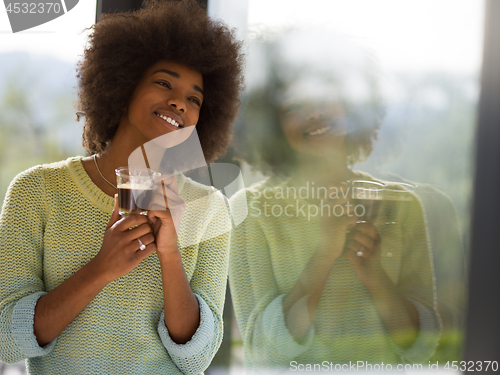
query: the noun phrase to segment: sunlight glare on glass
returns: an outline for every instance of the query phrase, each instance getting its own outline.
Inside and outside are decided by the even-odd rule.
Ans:
[[[299,0],[249,0],[249,26],[263,25],[267,27],[298,26],[324,26],[345,34],[359,38],[376,51],[382,65],[388,68],[398,70],[430,70],[434,69],[467,73],[476,72],[481,60],[482,17],[484,9],[484,2],[479,0],[403,0],[310,0],[306,2]]]
[[[62,16],[46,23],[30,29],[16,33],[12,33],[7,14],[4,9],[0,11],[0,53],[13,52],[27,52],[33,55],[42,55],[54,57],[70,62],[76,62],[81,55],[87,39],[88,31],[83,30],[95,24],[96,6],[96,1],[88,0],[81,0],[75,7]]]

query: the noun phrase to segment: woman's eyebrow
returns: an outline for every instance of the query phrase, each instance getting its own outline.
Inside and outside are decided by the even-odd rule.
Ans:
[[[163,69],[161,69],[156,71],[152,74],[155,74],[161,72],[168,74],[173,77],[175,78],[179,78],[181,76],[177,73],[169,70]]]
[[[175,78],[180,78],[180,75],[177,73],[176,72],[165,69],[161,69],[154,72],[153,75],[160,72],[165,73]],[[204,95],[204,91],[198,86],[197,85],[193,85],[194,90],[198,91],[199,92],[203,95]]]
[[[204,92],[199,86],[195,85],[193,85],[193,88],[194,90],[200,92],[204,97]]]

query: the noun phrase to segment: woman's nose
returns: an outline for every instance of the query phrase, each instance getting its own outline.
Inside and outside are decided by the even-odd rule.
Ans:
[[[326,116],[325,117],[325,112],[321,110],[313,110],[315,111],[311,111],[306,117],[306,121],[316,121],[323,120]]]
[[[184,113],[186,109],[186,106],[185,102],[181,99],[177,97],[172,97],[167,100],[167,104],[172,107],[174,108],[178,111],[182,113]]]

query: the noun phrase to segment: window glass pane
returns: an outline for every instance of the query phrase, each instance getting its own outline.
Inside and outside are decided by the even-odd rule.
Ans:
[[[77,99],[76,92],[76,65],[83,51],[88,31],[83,30],[95,23],[96,1],[80,1],[76,6],[63,15],[49,22],[24,31],[12,33],[6,12],[0,12],[0,146],[0,195],[3,199],[8,185],[16,174],[34,165],[61,160],[84,152],[81,143],[82,124],[75,121],[76,116],[74,106]]]
[[[418,364],[412,369],[434,370],[430,366],[461,359],[466,288],[466,259],[469,231],[474,136],[480,72],[484,5],[482,1],[432,1],[362,0],[346,1],[324,0],[298,1],[248,0],[246,91],[242,100],[241,118],[236,126],[235,148],[242,161],[250,216],[233,233],[230,285],[247,368],[309,369],[305,364],[330,367],[355,362],[360,370],[380,369],[382,362],[396,366],[403,363]]]
[[[96,1],[81,1],[65,14],[45,24],[23,31],[12,33],[7,13],[0,10],[0,195],[2,202],[9,184],[18,173],[38,164],[54,162],[76,155],[84,153],[81,143],[82,124],[75,121],[76,83],[76,65],[83,50],[88,32],[83,30],[95,22]],[[26,374],[25,361],[11,365],[0,362],[0,374]]]

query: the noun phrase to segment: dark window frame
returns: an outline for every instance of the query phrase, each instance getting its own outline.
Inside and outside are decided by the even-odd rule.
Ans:
[[[500,197],[497,190],[500,185],[500,22],[500,0],[487,0],[485,4],[485,19],[483,59],[480,99],[478,109],[478,125],[476,131],[476,144],[473,213],[471,228],[472,232],[471,249],[469,260],[469,298],[466,330],[465,361],[500,361],[500,273],[498,269],[500,265],[500,248],[498,236],[500,229]],[[493,373],[491,369],[485,373]]]

